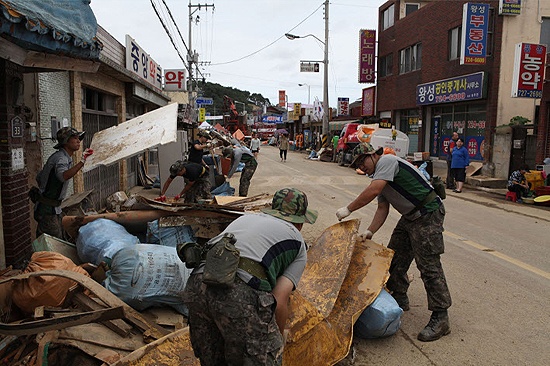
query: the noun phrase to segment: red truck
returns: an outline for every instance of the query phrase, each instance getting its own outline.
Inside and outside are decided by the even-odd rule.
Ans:
[[[360,142],[357,135],[357,128],[361,125],[358,123],[346,123],[342,129],[336,150],[336,162],[342,166],[351,163],[353,156],[353,150]]]

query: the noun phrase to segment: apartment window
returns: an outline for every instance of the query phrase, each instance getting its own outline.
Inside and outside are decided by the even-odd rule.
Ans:
[[[405,6],[405,16],[407,16],[418,10],[420,8],[420,4],[418,3],[406,3]]]
[[[412,46],[406,48],[400,51],[399,52],[399,66],[400,74],[402,74],[413,71],[421,69],[421,61],[422,53],[421,55],[422,47],[421,42]]]
[[[462,27],[460,26],[455,28],[454,28],[449,31],[449,38],[448,42],[449,46],[449,60],[454,60],[460,58],[461,54],[461,47],[462,31]]]
[[[392,5],[383,11],[382,16],[383,21],[383,25],[382,29],[384,30],[394,25],[394,18],[395,20],[394,12],[395,6],[393,3]]]
[[[390,75],[392,75],[393,61],[393,54],[389,54],[380,58],[379,77],[384,77]]]

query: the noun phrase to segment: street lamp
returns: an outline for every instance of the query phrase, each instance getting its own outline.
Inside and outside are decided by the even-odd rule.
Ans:
[[[307,86],[308,88],[308,104],[310,104],[310,85],[305,83],[300,83],[297,85],[302,86]]]
[[[298,36],[293,34],[287,33],[285,35],[289,40],[293,40],[299,38],[313,37],[318,41],[324,45],[324,57],[323,61],[324,67],[323,92],[323,108],[322,135],[328,135],[329,131],[329,114],[328,91],[328,39],[329,31],[328,27],[329,11],[329,0],[324,0],[325,12],[325,40],[324,42],[314,35],[310,34],[303,36]]]

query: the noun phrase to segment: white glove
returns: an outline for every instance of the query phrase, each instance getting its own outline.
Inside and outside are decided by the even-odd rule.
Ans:
[[[345,218],[351,214],[351,211],[346,207],[341,208],[336,211],[336,215],[339,221],[340,221]]]
[[[359,235],[359,238],[362,240],[370,240],[372,238],[373,234],[370,230],[367,229],[364,233]]]
[[[212,143],[207,143],[206,146],[208,149],[212,148]]]

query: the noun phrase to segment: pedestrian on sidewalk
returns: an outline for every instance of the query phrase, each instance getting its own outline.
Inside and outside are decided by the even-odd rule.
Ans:
[[[450,325],[447,310],[451,305],[451,298],[440,259],[440,255],[444,253],[443,224],[445,216],[445,209],[443,203],[425,177],[410,162],[391,154],[383,155],[383,148],[376,150],[368,143],[361,143],[359,153],[349,166],[354,169],[358,168],[372,178],[371,184],[348,205],[337,210],[336,217],[341,220],[378,197],[377,210],[366,232],[360,236],[365,239],[371,239],[388,218],[390,204],[402,215],[393,231],[388,247],[395,251],[389,270],[390,276],[386,285],[401,308],[405,311],[409,310],[409,300],[407,294],[409,283],[407,272],[414,258],[421,275],[428,298],[428,309],[432,311],[430,321],[417,337],[421,342],[434,341],[450,333]]]
[[[451,169],[452,155],[452,151],[456,145],[456,142],[459,137],[457,132],[453,132],[451,139],[449,142],[447,157],[447,174],[446,185],[447,189],[454,189],[456,188],[453,176],[452,175]]]
[[[524,174],[530,169],[525,163],[517,170],[512,172],[509,178],[507,187],[509,192],[515,192],[517,196],[516,202],[522,203],[522,198],[527,196],[530,190],[531,184],[527,182]]]
[[[279,147],[281,162],[286,162],[288,149],[289,149],[289,143],[288,134],[286,133],[282,133],[279,138]]]
[[[463,140],[460,138],[456,140],[456,145],[453,149],[452,155],[451,170],[452,175],[456,183],[456,188],[452,191],[457,193],[461,193],[465,181],[466,175],[466,168],[469,164],[469,154],[467,149],[463,146],[464,144]]]

